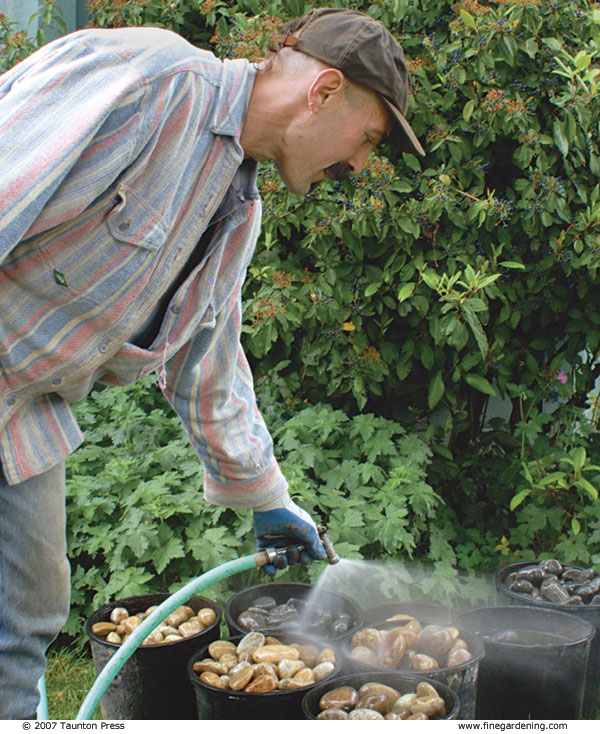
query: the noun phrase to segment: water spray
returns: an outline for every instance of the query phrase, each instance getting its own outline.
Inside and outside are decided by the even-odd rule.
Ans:
[[[284,548],[267,548],[256,553],[226,562],[196,578],[166,599],[136,628],[107,663],[96,679],[81,706],[77,715],[76,720],[86,720],[90,719],[97,705],[107,689],[126,662],[149,634],[174,610],[195,595],[211,585],[239,572],[272,564],[280,568],[285,558],[285,565],[290,562],[297,562],[304,547],[292,545]],[[318,526],[318,532],[330,565],[340,561],[327,534],[325,526]],[[40,708],[47,707],[43,699]]]

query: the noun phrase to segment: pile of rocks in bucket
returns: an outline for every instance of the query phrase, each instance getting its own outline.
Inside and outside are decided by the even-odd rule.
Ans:
[[[330,690],[321,697],[319,704],[321,711],[316,717],[317,719],[340,720],[344,719],[357,720],[418,720],[443,719],[447,715],[444,701],[433,686],[423,680],[417,684],[416,691],[402,694],[391,686],[375,682],[367,682],[357,690],[351,686],[343,686]]]
[[[358,631],[352,636],[350,644],[352,658],[369,666],[392,670],[407,669],[422,671],[434,670],[443,667],[453,667],[469,661],[472,657],[466,642],[460,637],[459,629],[435,624],[423,624],[413,616],[400,614],[390,618],[387,622],[397,622],[398,626],[385,629],[366,627]]]
[[[209,607],[201,609],[196,613],[190,606],[180,606],[172,612],[143,640],[142,646],[177,642],[202,632],[216,621],[216,612]],[[109,621],[97,622],[91,626],[91,632],[109,642],[119,644],[125,641],[128,636],[158,607],[154,605],[149,607],[143,612],[132,614],[124,607],[116,607],[111,610]]]
[[[324,679],[335,671],[335,652],[330,648],[318,649],[315,645],[298,643],[284,644],[278,639],[254,630],[246,635],[237,643],[222,639],[212,642],[208,648],[208,657],[195,662],[192,667],[203,683],[218,688],[249,693],[268,693],[274,691],[286,691],[311,685]]]
[[[592,567],[588,569],[564,565],[554,559],[548,559],[535,564],[527,565],[508,574],[503,582],[510,591],[528,596],[534,599],[545,601],[562,605],[579,606],[588,604],[593,606],[600,605],[600,576]]]

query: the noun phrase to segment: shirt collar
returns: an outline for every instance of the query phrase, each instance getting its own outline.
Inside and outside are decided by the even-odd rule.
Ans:
[[[216,134],[230,136],[239,141],[245,119],[252,90],[257,72],[254,66],[244,59],[227,60],[223,61],[221,81],[219,89],[219,94],[212,120],[211,131]]]

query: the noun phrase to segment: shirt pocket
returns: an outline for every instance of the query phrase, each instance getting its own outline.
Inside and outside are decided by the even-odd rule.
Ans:
[[[75,219],[65,224],[64,229],[45,243],[44,250],[52,265],[53,277],[55,281],[55,297],[69,299],[103,305],[107,308],[117,306],[116,314],[133,299],[138,297],[151,279],[166,239],[166,227],[160,215],[144,201],[141,195],[129,187],[121,186],[104,205],[94,206]]]
[[[157,250],[164,244],[166,237],[165,227],[160,215],[147,206],[141,197],[130,188],[122,186],[116,192],[117,203],[107,216],[107,225],[112,237],[121,242],[150,250]]]

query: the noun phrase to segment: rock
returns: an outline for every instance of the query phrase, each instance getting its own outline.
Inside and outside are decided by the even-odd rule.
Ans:
[[[217,660],[223,655],[227,653],[236,653],[236,645],[230,641],[224,640],[217,640],[212,642],[211,642],[208,648],[208,653],[213,659]]]
[[[437,694],[434,696],[422,697],[418,697],[411,706],[411,714],[424,713],[430,718],[440,712],[445,707],[444,700]]]
[[[378,655],[372,650],[364,646],[356,646],[351,651],[351,656],[356,660],[362,663],[373,666],[377,665],[378,661]]]
[[[371,709],[360,708],[356,708],[349,712],[348,719],[355,720],[383,720],[383,715],[376,711]]]
[[[184,622],[179,626],[178,630],[182,637],[190,637],[194,635],[198,634],[204,630],[204,625],[198,620],[195,618],[192,620]]]
[[[563,570],[563,566],[558,560],[554,559],[550,559],[546,560],[540,561],[539,566],[543,571],[553,574],[560,575]]]
[[[207,671],[203,671],[199,677],[202,682],[208,685],[212,686],[216,688],[222,688],[222,682],[220,676],[213,672]]]
[[[300,658],[298,649],[287,645],[263,645],[263,646],[255,649],[252,654],[252,660],[257,663],[264,662],[278,663],[285,659],[289,659],[296,660]]]
[[[406,639],[401,628],[395,628],[386,632],[382,640],[381,653],[381,663],[385,668],[396,669],[400,663],[406,650]]]
[[[291,678],[300,670],[305,667],[305,661],[298,659],[294,660],[290,659],[282,659],[277,665],[277,672],[280,678]]]
[[[111,622],[99,622],[92,625],[91,628],[92,633],[101,637],[105,637],[108,633],[116,631],[117,625]]]
[[[293,676],[294,681],[301,684],[302,686],[311,685],[315,682],[314,674],[312,668],[304,667]]]
[[[380,630],[371,627],[367,627],[357,631],[351,638],[351,644],[352,648],[363,647],[367,648],[375,652],[379,650],[382,640],[382,634]]]
[[[263,633],[255,631],[244,636],[237,645],[236,652],[238,656],[246,653],[250,653],[250,656],[256,650],[265,644],[265,637]],[[260,662],[259,660],[254,662]]]
[[[203,608],[196,613],[196,618],[206,627],[212,625],[216,620],[217,616],[215,611],[211,608]]]
[[[244,691],[248,693],[267,693],[276,690],[278,681],[277,681],[276,677],[268,675],[262,675],[251,681],[246,687]]]
[[[348,719],[348,714],[342,709],[332,708],[320,712],[316,717],[317,720],[337,720]]]
[[[326,692],[320,699],[319,704],[320,710],[335,709],[343,709],[347,711],[351,710],[356,704],[358,700],[358,694],[357,690],[349,686],[342,686]]]
[[[436,659],[425,654],[417,653],[412,658],[411,665],[412,669],[417,670],[423,671],[432,670],[439,668],[439,665]]]
[[[568,592],[557,582],[552,580],[550,581],[544,581],[541,586],[540,589],[542,596],[549,601],[556,603],[563,603],[568,600],[569,596]]]
[[[316,659],[316,663],[317,665],[321,663],[326,662],[335,663],[336,659],[334,651],[330,648],[324,648],[319,654]]]
[[[452,636],[446,628],[439,625],[432,625],[424,626],[420,634],[417,648],[419,652],[437,659],[443,656],[449,651],[455,641]]]
[[[230,671],[229,689],[236,691],[244,689],[253,679],[255,667],[247,662],[243,662],[238,664],[236,672],[234,673],[235,668]]]
[[[125,619],[129,617],[129,613],[127,609],[123,607],[116,607],[111,610],[110,616],[110,621],[116,624],[122,623]]]
[[[325,661],[316,665],[313,669],[312,668],[315,682],[319,682],[334,672],[335,668],[334,663]]]
[[[472,655],[468,649],[464,648],[457,648],[450,651],[447,656],[446,667],[453,667],[464,664],[472,659]]]

